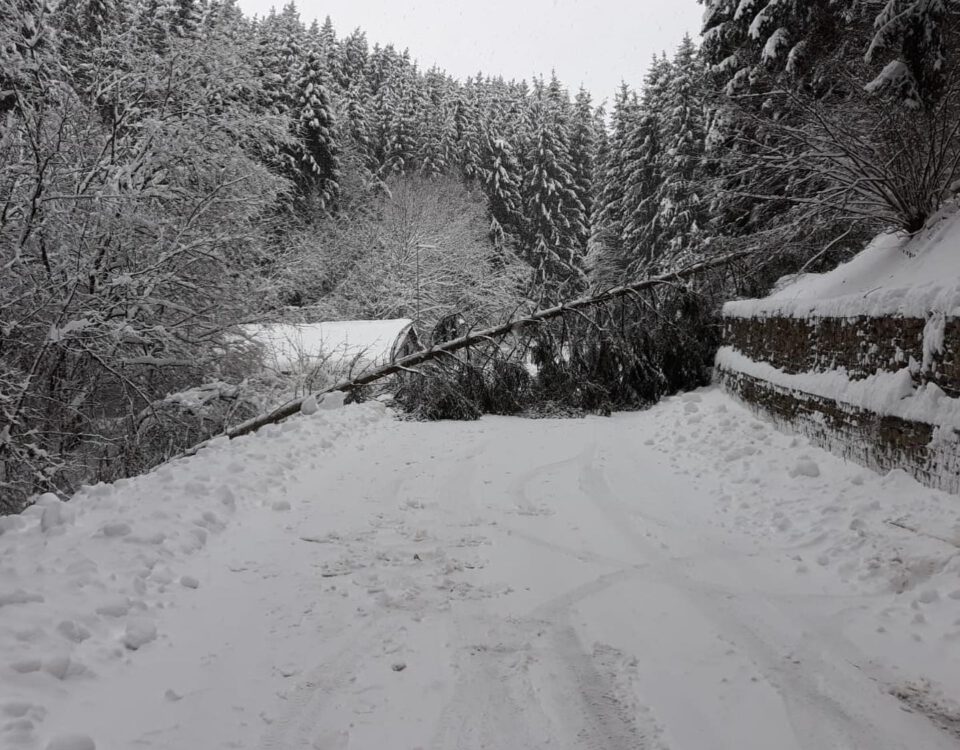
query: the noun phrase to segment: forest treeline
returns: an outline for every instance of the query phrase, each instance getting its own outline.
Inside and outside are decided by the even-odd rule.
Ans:
[[[460,82],[439,68],[421,69],[410,52],[369,43],[362,29],[341,35],[330,22],[305,24],[293,3],[262,18],[246,18],[231,0],[0,0],[0,495],[10,509],[38,490],[70,492],[78,483],[139,472],[216,427],[214,423],[162,429],[174,393],[201,383],[220,383],[220,424],[256,406],[235,396],[250,372],[250,361],[233,346],[237,323],[280,317],[416,317],[426,328],[453,315],[473,325],[733,249],[757,249],[756,259],[725,280],[724,294],[761,291],[780,273],[837,262],[884,226],[916,231],[948,200],[958,178],[957,1],[948,0],[707,0],[702,45],[685,38],[672,54],[655,57],[638,88],[624,84],[605,107],[584,90],[571,93],[555,75],[520,82],[480,73]],[[610,325],[585,326],[587,357],[558,381],[579,393],[600,370],[605,379],[587,390],[618,405],[634,404],[702,376],[663,340],[652,347],[653,322],[632,310],[619,315],[620,343],[608,341]],[[695,363],[709,361],[709,336],[687,331]],[[662,329],[670,337],[690,300],[659,300],[674,321]],[[686,317],[692,326],[706,326],[712,301]]]

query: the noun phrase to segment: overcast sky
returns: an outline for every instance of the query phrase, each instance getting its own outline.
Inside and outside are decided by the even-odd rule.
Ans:
[[[406,46],[425,69],[435,63],[460,80],[477,72],[519,79],[554,70],[573,93],[582,83],[594,96],[595,102],[611,98],[621,79],[639,86],[652,54],[665,49],[670,54],[686,32],[697,35],[703,7],[695,0],[475,0],[469,3],[453,0],[303,0],[296,3],[305,22],[330,15],[341,38],[358,26],[366,32],[369,43],[392,43],[401,50]],[[265,14],[272,5],[282,6],[286,0],[237,0],[247,14]]]

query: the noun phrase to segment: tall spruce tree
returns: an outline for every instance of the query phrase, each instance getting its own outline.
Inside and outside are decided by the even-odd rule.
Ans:
[[[596,165],[598,138],[590,94],[582,86],[575,100],[571,127],[570,146],[571,163],[576,196],[583,209],[583,216],[579,226],[575,231],[575,240],[581,255],[586,256],[594,212],[593,187]]]
[[[534,271],[534,282],[537,292],[549,299],[560,299],[581,289],[585,279],[585,254],[578,240],[586,231],[584,208],[578,197],[570,152],[569,101],[555,76],[548,86],[540,82],[537,86],[534,105],[535,139],[528,158],[530,166],[524,185],[524,194],[527,235],[524,252]]]
[[[325,80],[320,53],[309,52],[296,85],[296,112],[294,122],[296,141],[290,153],[296,181],[300,185],[305,198],[316,201],[321,209],[332,208],[340,194],[339,180],[340,176],[339,148],[335,131],[335,122],[329,94],[325,86]]]
[[[591,284],[601,288],[614,285],[623,279],[630,259],[623,242],[626,216],[625,198],[628,175],[626,167],[629,144],[639,116],[639,108],[635,92],[624,82],[620,87],[615,97],[612,115],[612,130],[609,137],[605,154],[598,169],[595,214],[592,226],[590,252]]]
[[[668,264],[690,260],[689,254],[699,249],[705,222],[705,202],[702,195],[704,154],[706,131],[706,109],[703,67],[697,50],[689,36],[685,36],[675,55],[665,87],[660,134],[661,145],[658,166],[661,182],[656,193],[657,213],[654,221],[659,230],[659,246],[650,248],[654,258],[664,254]]]
[[[626,145],[621,156],[624,181],[620,248],[622,254],[618,264],[626,275],[635,275],[639,267],[650,263],[657,254],[662,251],[663,233],[660,219],[663,208],[661,203],[664,175],[664,118],[668,104],[667,92],[673,73],[671,64],[661,55],[653,60],[646,76],[641,101],[626,140]]]
[[[486,144],[482,166],[482,184],[487,200],[488,209],[491,219],[491,234],[498,243],[505,243],[510,237],[515,244],[524,233],[524,213],[522,189],[523,178],[520,167],[510,143],[504,137],[495,137],[489,131],[485,133]]]

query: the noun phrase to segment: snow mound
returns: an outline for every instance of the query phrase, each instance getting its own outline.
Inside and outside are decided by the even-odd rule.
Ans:
[[[123,640],[125,646],[129,649],[135,651],[147,644],[153,642],[157,637],[157,628],[155,624],[148,620],[139,618],[129,621],[127,624]]]
[[[820,469],[817,463],[808,457],[800,457],[789,473],[792,478],[801,477],[816,478],[820,476]]]
[[[934,311],[951,317],[960,314],[960,210],[951,215],[939,217],[926,229],[911,238],[903,233],[881,234],[852,260],[825,274],[804,274],[783,279],[780,288],[768,297],[757,300],[740,300],[729,302],[723,308],[724,315],[730,317],[840,317],[897,315],[907,317],[925,317]]]

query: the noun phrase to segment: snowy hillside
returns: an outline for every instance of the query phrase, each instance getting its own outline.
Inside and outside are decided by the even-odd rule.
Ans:
[[[56,750],[207,749],[561,748],[793,750],[827,748],[948,750],[960,743],[960,509],[955,498],[922,487],[899,471],[885,477],[851,466],[757,419],[715,388],[667,400],[649,411],[580,420],[484,419],[478,422],[394,422],[378,403],[317,411],[130,481],[85,489],[68,505],[46,498],[21,516],[3,519],[0,553],[0,747]]]

